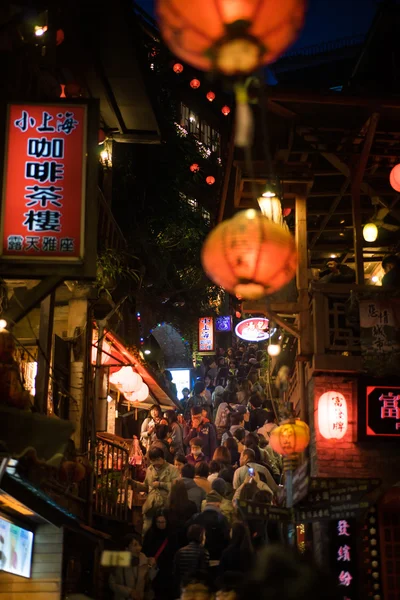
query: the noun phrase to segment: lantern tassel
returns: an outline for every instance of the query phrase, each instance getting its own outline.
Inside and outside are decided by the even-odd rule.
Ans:
[[[236,86],[236,115],[235,138],[235,146],[243,148],[252,146],[253,141],[254,125],[253,114],[248,102],[248,97],[245,85],[241,84]]]

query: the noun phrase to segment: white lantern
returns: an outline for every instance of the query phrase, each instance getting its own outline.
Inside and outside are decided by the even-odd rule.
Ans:
[[[143,383],[141,387],[138,391],[133,394],[131,399],[134,400],[139,401],[139,402],[147,400],[147,399],[149,395],[149,389],[147,385],[148,384]]]
[[[334,391],[329,391],[321,395],[318,402],[318,425],[321,435],[326,439],[340,439],[344,437],[347,431],[348,424],[347,401],[341,393]]]
[[[120,369],[120,370],[110,375],[110,382],[117,386],[120,392],[124,393],[124,394],[137,391],[142,387],[143,381],[140,375],[134,371],[131,366],[127,366]]]
[[[368,223],[364,226],[363,231],[363,236],[366,242],[373,242],[377,239],[378,235],[378,230],[377,226],[373,223]]]

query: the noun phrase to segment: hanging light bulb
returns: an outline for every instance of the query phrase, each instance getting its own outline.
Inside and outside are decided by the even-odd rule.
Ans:
[[[377,226],[373,223],[368,223],[364,226],[363,231],[363,236],[365,241],[369,242],[373,242],[377,239],[378,235],[378,230]]]
[[[269,356],[274,357],[278,356],[280,354],[281,350],[281,346],[278,344],[269,344],[267,350]]]

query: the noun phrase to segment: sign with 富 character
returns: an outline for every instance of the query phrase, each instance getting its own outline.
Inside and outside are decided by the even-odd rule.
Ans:
[[[97,226],[96,219],[96,174],[97,166],[96,147],[98,123],[97,103],[85,102],[68,102],[9,104],[0,119],[4,130],[4,141],[2,167],[2,190],[0,259],[3,273],[9,272],[16,276],[34,277],[54,274],[56,265],[57,272],[66,276],[94,277],[96,268],[95,262]]]

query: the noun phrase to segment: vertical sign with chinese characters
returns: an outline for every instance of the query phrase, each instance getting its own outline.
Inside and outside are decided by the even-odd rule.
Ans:
[[[2,234],[1,255],[4,260],[16,259],[41,261],[46,260],[67,261],[82,261],[84,257],[84,222],[86,171],[86,149],[87,107],[83,105],[59,105],[15,104],[8,109],[2,204]]]
[[[214,321],[213,317],[203,317],[199,319],[198,345],[199,352],[213,352],[215,348],[214,347]]]
[[[365,370],[376,377],[397,376],[400,362],[400,298],[382,298],[381,294],[364,300],[360,300],[360,325],[361,331],[360,335],[361,347]]]
[[[346,519],[334,520],[330,522],[331,531],[330,535],[331,543],[331,562],[333,573],[337,579],[337,583],[343,600],[357,600],[357,565],[356,546],[357,542],[356,533],[356,520],[351,517]]]

